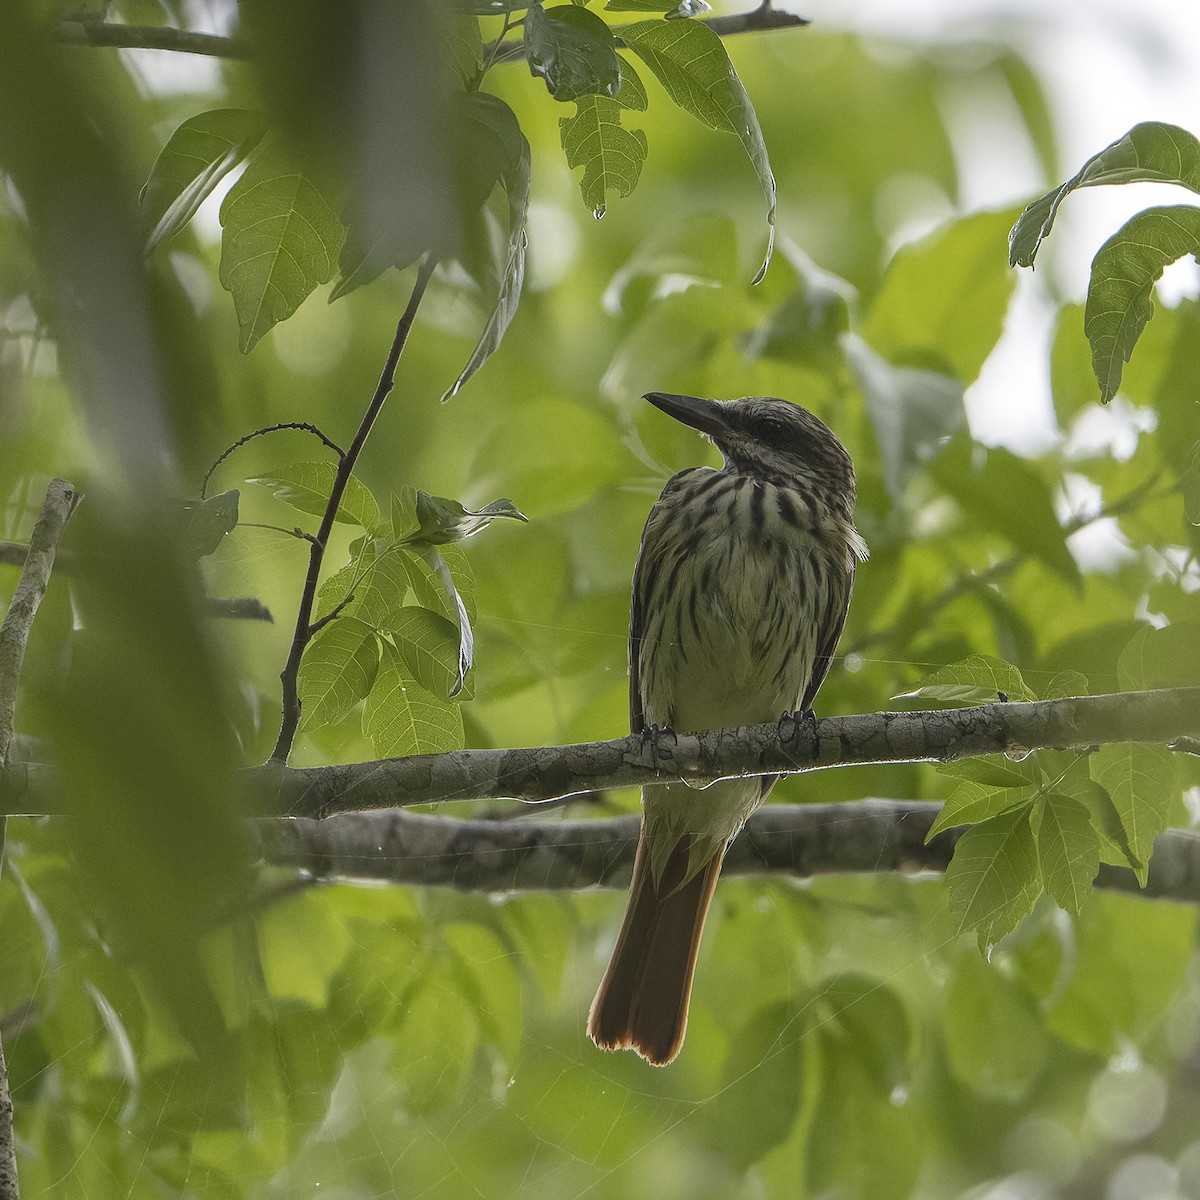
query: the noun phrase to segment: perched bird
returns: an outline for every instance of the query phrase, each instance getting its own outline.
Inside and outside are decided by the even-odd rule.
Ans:
[[[629,639],[631,730],[688,732],[761,723],[808,710],[829,669],[848,609],[857,560],[866,558],[866,546],[854,527],[855,482],[852,459],[834,433],[812,413],[786,400],[761,396],[725,402],[654,392],[644,398],[672,417],[706,435],[724,455],[722,469],[690,468],[671,477],[649,514],[634,572]],[[701,934],[726,849],[773,785],[774,777],[726,779],[699,790],[682,782],[644,787],[642,821],[627,909],[612,957],[591,1008],[587,1033],[600,1048],[630,1048],[654,1065],[673,1061],[682,1044]]]

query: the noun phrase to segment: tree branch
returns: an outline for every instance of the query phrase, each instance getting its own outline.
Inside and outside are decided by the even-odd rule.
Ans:
[[[241,60],[251,60],[256,52],[248,40],[160,26],[140,26],[86,19],[69,19],[60,22],[56,34],[59,41],[72,45],[132,49],[153,49]],[[791,13],[774,10],[767,0],[757,8],[745,13],[706,18],[702,21],[721,36],[806,26],[810,20]],[[495,52],[495,62],[513,61],[524,57],[523,41],[517,39],[485,49]]]
[[[23,659],[33,620],[48,585],[59,541],[67,521],[82,498],[71,483],[55,478],[49,484],[42,510],[33,530],[19,579],[0,630],[0,770],[6,768],[14,733],[15,705]],[[0,1043],[0,1200],[17,1200],[19,1193],[13,1126],[13,1108],[3,1047]],[[5,818],[0,814],[0,864],[2,868],[5,842]]]
[[[556,747],[463,751],[336,766],[287,770],[259,768],[253,776],[267,790],[266,811],[273,815],[323,817],[339,811],[365,810],[472,799],[513,798],[538,802],[578,793],[680,779],[700,783],[726,777],[793,773],[848,764],[955,760],[979,755],[1071,748],[1130,741],[1164,744],[1200,731],[1200,687],[1021,703],[991,704],[971,708],[835,717],[809,723],[785,722],[689,735],[662,734],[656,742],[640,736]]]
[[[139,26],[95,20],[74,19],[61,21],[56,32],[58,40],[67,44],[84,46],[137,49],[154,49],[216,57],[246,60],[253,57],[253,48],[246,40],[161,26]]]
[[[16,695],[25,649],[33,620],[49,582],[59,541],[67,521],[82,498],[71,483],[56,478],[49,485],[42,511],[35,525],[19,579],[0,631],[0,769],[7,764],[9,745],[13,735]]]
[[[793,774],[850,764],[949,761],[1000,753],[1023,755],[1034,750],[1080,748],[1110,743],[1141,742],[1165,745],[1200,733],[1200,686],[947,710],[878,713],[762,725],[677,736],[666,730],[655,740],[634,735],[609,741],[534,748],[471,750],[312,768],[291,768],[275,761],[243,772],[245,814],[322,818],[338,813],[470,800],[508,798],[536,803],[584,793],[683,779],[699,785],[720,778],[769,774]],[[55,769],[45,764],[13,763],[0,774],[0,814],[46,815],[63,811]]]
[[[319,579],[325,551],[345,490],[366,440],[394,385],[396,369],[415,320],[417,310],[436,265],[436,258],[428,252],[420,262],[407,306],[398,323],[395,335],[375,390],[352,441],[340,458],[330,496],[317,533],[311,540],[309,566],[299,606],[289,656],[281,673],[282,697],[281,727],[270,760],[285,763],[300,723],[301,709],[298,691],[298,673],[302,655],[316,628],[312,619]]]
[[[299,869],[317,878],[353,878],[481,892],[515,892],[627,886],[640,822],[637,816],[556,822],[503,822],[458,819],[395,811],[343,814],[324,820],[256,821],[259,852],[269,864]],[[731,847],[723,869],[726,875],[774,875],[803,879],[822,874],[944,872],[959,831],[942,832],[926,844],[928,832],[941,807],[939,803],[870,799],[846,804],[768,805],[757,812]],[[1131,870],[1102,865],[1095,885],[1104,888],[1193,903],[1200,901],[1200,836],[1175,829],[1157,838],[1144,893]]]
[[[809,18],[771,8],[771,0],[764,0],[757,8],[743,13],[704,18],[699,21],[722,37],[744,33],[803,27],[812,23]],[[523,39],[518,37],[498,44],[494,42],[484,46],[484,61],[499,64],[522,60],[525,56]],[[625,46],[620,37],[620,26],[615,24],[612,28],[619,48]],[[654,15],[645,12],[642,17]]]

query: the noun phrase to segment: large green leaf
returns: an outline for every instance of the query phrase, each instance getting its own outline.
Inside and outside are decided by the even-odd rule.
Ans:
[[[1037,844],[1038,857],[1045,889],[1064,910],[1077,916],[1084,901],[1090,894],[1099,864],[1099,837],[1092,825],[1088,809],[1070,797],[1052,792],[1040,800],[1033,810],[1032,821]]]
[[[1006,449],[992,448],[983,453],[961,441],[940,455],[932,464],[932,471],[946,492],[953,496],[979,528],[992,530],[1003,535],[1018,549],[1039,560],[1071,584],[1077,585],[1080,579],[1078,567],[1066,544],[1066,535],[1057,518],[1050,492],[1040,476],[1024,461]]]
[[[1030,911],[1040,890],[1039,868],[1028,808],[1022,807],[998,815],[969,829],[960,839],[946,873],[950,912],[958,917],[958,931],[974,930],[983,944],[993,944],[1015,927],[1018,921]]]
[[[600,17],[586,9],[572,4],[559,5],[547,8],[538,3],[529,8],[524,23],[524,41],[527,63],[532,74],[543,79],[552,97],[564,103],[588,94],[599,94],[614,98],[621,85],[621,65],[616,52],[615,40],[608,26]]]
[[[721,1125],[720,1135],[713,1138],[712,1146],[738,1170],[744,1170],[785,1139],[798,1117],[803,1092],[806,1039],[797,1021],[794,1004],[775,1002],[752,1009],[730,1042],[730,1049],[724,1065],[719,1097],[708,1117]]]
[[[952,1073],[972,1090],[988,1098],[1013,1102],[1022,1098],[1047,1065],[1047,1039],[1039,1013],[1031,997],[1005,975],[973,953],[961,956],[946,992],[943,1027],[947,1057]]]
[[[397,649],[411,677],[439,699],[449,699],[461,684],[459,676],[460,634],[459,627],[440,614],[418,606],[407,605],[393,613],[388,622]]]
[[[584,167],[580,184],[583,200],[598,219],[605,214],[607,193],[613,189],[621,196],[629,196],[636,185],[647,153],[647,136],[640,130],[627,130],[621,124],[621,111],[645,111],[647,104],[646,92],[636,72],[628,62],[622,61],[621,86],[615,97],[593,94],[578,97],[575,115],[559,119],[560,137],[569,168]]]
[[[964,388],[960,380],[949,375],[912,367],[895,365],[885,360],[857,335],[848,333],[841,340],[849,364],[864,395],[882,460],[884,476],[889,495],[899,501],[911,477],[933,458],[949,436],[965,425]]]
[[[718,35],[701,23],[692,20],[668,21],[649,20],[621,26],[620,33],[624,44],[647,64],[673,100],[680,107],[714,129],[734,133],[742,143],[754,167],[767,202],[768,244],[764,260],[753,282],[760,282],[769,264],[774,243],[776,198],[775,182],[757,115]]]
[[[1106,404],[1116,393],[1120,385],[1123,369],[1153,312],[1152,289],[1165,267],[1185,256],[1200,254],[1200,208],[1185,206],[1148,208],[1131,219],[1100,248],[1093,261],[1085,311],[1084,330],[1091,344],[1093,368],[1101,391],[1101,401]]]
[[[1010,234],[1010,265],[1032,266],[1041,243],[1050,231],[1060,205],[1070,192],[1081,187],[1144,182],[1175,183],[1200,194],[1200,142],[1189,132],[1177,126],[1156,122],[1147,122],[1138,125],[1086,162],[1076,175],[1029,205],[1014,224]]]
[[[962,825],[978,825],[1000,814],[1029,804],[1035,793],[1035,789],[1029,786],[1013,787],[1001,787],[970,781],[965,781],[956,787],[931,826],[926,841],[947,829]]]
[[[442,397],[443,401],[453,398],[498,347],[516,311],[524,278],[525,257],[527,244],[526,224],[531,180],[531,153],[528,141],[518,129],[504,140],[509,156],[500,177],[508,198],[509,214],[509,228],[500,271],[500,282],[497,300],[471,355],[454,383]],[[490,107],[481,111],[480,117],[494,120],[508,130],[507,119]]]
[[[464,737],[460,706],[454,702],[440,699],[413,679],[397,649],[384,642],[382,657],[374,685],[368,697],[363,717],[363,727],[380,757],[395,757],[423,753],[437,753],[462,748]]]
[[[1026,683],[1017,667],[993,656],[976,654],[956,663],[949,664],[925,676],[917,688],[903,694],[906,699],[931,699],[953,703],[995,703],[1002,697],[1010,701],[1028,701],[1038,699],[1037,695]]]
[[[220,213],[223,232],[219,277],[223,286],[232,294],[240,328],[240,348],[246,353],[277,323],[290,316],[315,287],[331,279],[345,234],[342,225],[315,186],[300,173],[271,154],[255,159],[223,200]]]
[[[319,630],[305,650],[298,675],[298,687],[302,705],[302,727],[307,730],[339,721],[357,704],[366,698],[373,684],[379,660],[378,637],[373,627],[364,621],[343,614]]]
[[[1200,682],[1200,620],[1182,620],[1159,629],[1149,625],[1142,626],[1125,645],[1118,659],[1118,679],[1122,689],[1143,689],[1193,686]]]
[[[258,112],[229,108],[204,112],[185,121],[174,131],[156,160],[139,198],[143,214],[150,227],[146,252],[171,237],[190,221],[204,200],[227,173],[241,163],[267,133],[267,119]]]
[[[1000,337],[1016,277],[1007,268],[1003,250],[1005,233],[1011,223],[1010,211],[978,213],[954,222],[918,243],[901,248],[889,264],[880,287],[867,312],[860,334],[885,359],[947,371],[967,386],[973,382]]]
[[[1165,747],[1130,743],[1118,743],[1101,747],[1090,759],[1092,778],[1108,793],[1119,815],[1130,853],[1136,858],[1139,881],[1145,886],[1154,840],[1166,826],[1170,804],[1177,791],[1174,757]]]
[[[322,517],[328,504],[338,469],[332,464],[318,460],[288,464],[272,474],[250,478],[247,482],[255,483],[270,489],[278,499],[301,511]],[[380,516],[377,502],[368,488],[352,474],[347,482],[335,520],[357,525],[369,532],[379,524]]]

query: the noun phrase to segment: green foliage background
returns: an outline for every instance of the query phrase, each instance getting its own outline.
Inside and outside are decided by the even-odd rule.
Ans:
[[[60,49],[36,69],[2,50],[0,163],[17,183],[0,208],[3,537],[27,537],[48,476],[70,477],[87,495],[66,542],[83,560],[57,577],[33,631],[18,719],[61,762],[70,822],[10,820],[0,895],[0,1019],[16,1105],[23,1194],[103,1197],[447,1196],[954,1197],[1009,1176],[1030,1195],[1095,1196],[1135,1153],[1170,1170],[1180,1195],[1200,1194],[1200,997],[1193,908],[1097,893],[1071,918],[1047,898],[984,958],[939,879],[853,878],[722,884],[709,922],[684,1056],[666,1072],[593,1050],[582,1027],[623,903],[617,892],[481,897],[445,890],[299,884],[247,866],[229,779],[270,752],[278,722],[278,681],[307,554],[290,530],[316,523],[252,481],[320,457],[312,439],[293,431],[251,441],[218,470],[212,489],[241,488],[240,524],[199,566],[180,551],[176,506],[221,450],[255,427],[311,421],[345,445],[370,395],[413,276],[390,269],[328,306],[329,281],[248,353],[207,227],[183,229],[142,263],[133,200],[167,138],[185,119],[216,108],[275,109],[365,71],[342,44],[274,26],[270,6],[246,5],[248,26],[275,40],[275,74],[222,63],[210,88],[166,94],[137,86],[136,69],[107,49]],[[1065,671],[1090,692],[1197,681],[1197,530],[1185,511],[1199,434],[1200,304],[1157,309],[1124,373],[1118,406],[1140,429],[1127,455],[1071,438],[1032,460],[972,441],[961,401],[999,338],[1016,281],[1005,252],[1016,209],[965,213],[891,256],[881,206],[907,178],[956,209],[961,183],[941,100],[947,85],[1007,88],[1051,186],[1077,165],[1058,162],[1047,103],[1033,68],[1004,47],[974,47],[969,71],[948,54],[807,29],[726,40],[762,128],[778,187],[778,245],[764,281],[751,286],[766,244],[761,179],[740,140],[691,121],[644,71],[648,108],[621,107],[621,128],[643,131],[648,152],[636,187],[595,222],[596,193],[564,162],[558,105],[521,61],[492,69],[484,86],[516,112],[533,161],[527,286],[499,351],[444,405],[493,308],[498,280],[457,267],[435,277],[390,399],[356,472],[396,531],[395,493],[456,497],[470,511],[508,496],[530,523],[500,522],[446,555],[474,622],[475,663],[462,698],[431,668],[428,688],[471,746],[544,745],[626,733],[625,633],[631,565],[647,509],[669,474],[713,452],[638,401],[643,391],[783,395],[813,408],[838,430],[858,464],[861,528],[870,546],[822,713],[872,711],[970,654],[1007,660],[1039,696]],[[844,769],[779,784],[778,800],[947,799],[972,782],[922,765]],[[1063,434],[1096,419],[1099,398],[1080,305],[1060,307],[1049,370]],[[1104,569],[1081,570],[1067,545],[1061,498],[1069,480],[1110,506],[1127,549]],[[421,158],[361,163],[327,143],[336,111],[294,107],[317,181],[338,175],[384,191]],[[382,752],[358,709],[300,734],[293,763],[361,762]],[[200,569],[210,594],[258,596],[276,624],[206,621],[194,605]],[[1177,827],[1192,824],[1200,772],[1184,764],[1159,786],[1153,810]],[[332,575],[363,530],[342,526],[327,564]],[[444,665],[458,647],[431,625],[429,658]],[[158,22],[160,8],[132,2],[119,15]],[[407,115],[428,132],[441,118],[429,103]],[[598,799],[605,813],[637,805],[623,794]],[[481,263],[461,228],[461,262]],[[492,204],[502,251],[506,206]]]

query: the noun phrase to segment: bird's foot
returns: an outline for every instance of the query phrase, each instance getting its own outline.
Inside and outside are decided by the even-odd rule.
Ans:
[[[778,725],[780,743],[799,742],[802,738],[809,739],[815,744],[817,737],[817,719],[812,709],[785,712],[779,717]]]
[[[643,754],[648,751],[651,768],[657,772],[662,770],[664,759],[668,763],[673,763],[674,756],[667,744],[673,747],[677,744],[677,736],[674,730],[668,726],[646,725],[639,732]]]

